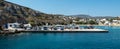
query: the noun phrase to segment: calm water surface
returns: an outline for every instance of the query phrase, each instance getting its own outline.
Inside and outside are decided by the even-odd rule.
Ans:
[[[100,28],[109,30],[109,33],[45,33],[47,34],[43,33],[23,33],[12,35],[0,35],[0,49],[120,49],[120,27],[113,27],[105,26],[107,27],[103,26],[96,26],[96,28]]]

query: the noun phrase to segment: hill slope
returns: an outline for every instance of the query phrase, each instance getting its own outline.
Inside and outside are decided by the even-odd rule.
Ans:
[[[60,20],[60,18],[58,18],[59,15],[46,14],[32,9],[27,7],[21,6],[7,1],[1,0],[0,3],[0,25],[2,25],[6,23],[16,22],[23,23],[27,23],[28,22],[32,23],[36,24],[34,23],[39,24],[50,23],[50,24],[54,23],[58,23],[59,21],[57,20],[59,19],[61,23],[62,22],[64,21],[62,20]]]

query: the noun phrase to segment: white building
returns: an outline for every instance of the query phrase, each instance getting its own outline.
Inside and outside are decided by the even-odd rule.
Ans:
[[[112,24],[115,25],[120,26],[120,20],[113,20]]]
[[[5,29],[3,30],[9,30],[18,31],[22,31],[26,29],[20,28],[20,25],[22,24],[16,23],[7,23],[9,24],[5,24]]]
[[[99,22],[99,25],[111,25],[111,21],[110,23],[109,21],[105,19],[101,19]]]
[[[24,28],[25,26],[26,30],[30,30],[32,27],[32,25],[30,24],[24,24]]]

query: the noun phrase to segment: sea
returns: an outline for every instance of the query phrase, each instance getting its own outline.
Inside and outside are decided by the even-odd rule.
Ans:
[[[36,33],[31,33],[25,32],[27,33],[12,34],[4,35],[0,35],[0,49],[120,49],[120,26],[93,26],[96,28],[108,30],[110,32],[100,33],[94,33],[90,32],[89,34],[89,32],[87,33],[81,32],[83,33],[38,33],[40,32]]]

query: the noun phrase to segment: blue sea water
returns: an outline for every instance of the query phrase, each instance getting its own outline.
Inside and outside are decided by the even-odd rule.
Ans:
[[[23,33],[11,35],[0,35],[0,49],[120,49],[120,27],[104,26],[96,26],[94,27],[99,28],[109,30],[109,33]]]

